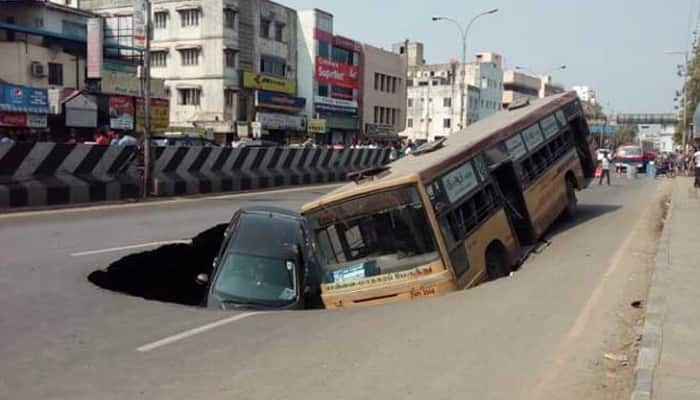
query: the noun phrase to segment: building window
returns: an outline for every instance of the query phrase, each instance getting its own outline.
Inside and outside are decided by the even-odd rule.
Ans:
[[[327,42],[318,40],[318,50],[317,52],[319,56],[323,58],[328,59],[330,55],[330,44]]]
[[[63,86],[63,65],[59,63],[54,63],[48,62],[48,68],[49,72],[48,83],[50,85],[54,85]]]
[[[409,108],[413,107],[414,102],[413,98],[409,98],[407,101],[407,105]]]
[[[352,100],[354,97],[354,93],[353,89],[337,86],[333,86],[332,89],[332,97],[340,98],[343,99]]]
[[[284,77],[286,76],[286,62],[284,59],[267,56],[261,56],[260,61],[260,72],[266,73]]]
[[[154,15],[154,28],[157,29],[165,29],[167,26],[167,21],[168,13],[166,12],[155,12]]]
[[[154,51],[150,54],[151,58],[150,60],[152,68],[153,67],[165,67],[167,64],[167,54],[169,54],[165,51]]]
[[[379,108],[378,106],[374,106],[374,116],[373,120],[375,124],[378,123],[379,112]]]
[[[269,19],[261,18],[260,21],[260,37],[269,39],[270,37],[271,22]]]
[[[233,90],[227,89],[224,91],[225,99],[225,106],[228,107],[233,107],[234,103],[234,99],[236,92]]]
[[[40,17],[36,17],[35,19],[34,17],[34,26],[37,28],[43,28],[44,26],[44,19]]]
[[[198,26],[199,22],[200,13],[199,9],[190,9],[186,10],[180,10],[181,26],[183,27]]]
[[[447,97],[443,99],[443,106],[446,107],[451,107],[452,103],[452,99],[448,97]]]
[[[196,48],[191,49],[184,49],[180,50],[181,57],[182,61],[182,65],[198,65],[199,63],[200,49]]]
[[[332,47],[332,57],[333,61],[345,64],[354,65],[353,56],[353,52],[342,48],[336,47]]]
[[[237,66],[237,51],[232,49],[224,49],[226,67],[232,68],[236,68]]]
[[[443,128],[451,128],[451,119],[447,118],[443,120]]]
[[[392,107],[391,112],[391,124],[394,125],[396,124],[397,114],[397,109],[393,109]]]
[[[374,89],[375,91],[379,90],[379,75],[378,73],[374,73]]]
[[[407,121],[407,127],[409,128],[413,128],[413,119],[411,118],[410,117]]]
[[[226,28],[235,29],[236,11],[233,9],[229,8],[225,8],[224,11],[224,25]]]
[[[200,105],[200,90],[192,88],[190,89],[178,89],[179,96],[178,103],[181,105]]]
[[[284,42],[284,34],[285,24],[281,23],[276,23],[275,26],[275,40],[279,42]]]
[[[328,97],[329,95],[329,87],[327,84],[319,83],[318,86],[318,95],[324,97]]]

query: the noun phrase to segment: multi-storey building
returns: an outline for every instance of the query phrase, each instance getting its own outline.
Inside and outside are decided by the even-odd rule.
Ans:
[[[542,87],[542,82],[541,78],[527,73],[513,70],[504,70],[503,87],[503,93],[502,104],[503,108],[507,108],[512,103],[524,99],[535,99],[540,97],[540,91]]]
[[[414,140],[422,141],[447,136],[480,119],[487,117],[501,108],[503,84],[503,74],[501,57],[494,53],[478,53],[475,63],[461,64],[454,62],[443,64],[426,64],[423,58],[423,47],[421,43],[397,43],[393,46],[394,52],[406,55],[408,61],[406,126],[405,135]]]
[[[360,43],[348,38],[334,34],[333,14],[318,9],[298,11],[298,82],[300,95],[307,98],[306,111],[311,120],[309,132],[314,134],[317,143],[336,144],[350,144],[357,140],[360,131],[359,106],[361,99],[361,59],[362,47]]]
[[[404,56],[369,45],[364,44],[362,54],[362,72],[363,70],[361,109],[362,132],[367,140],[384,141],[400,140],[398,133],[404,130],[406,122],[406,87],[405,82],[407,71],[407,61]]]
[[[288,133],[305,130],[302,117],[294,114],[302,110],[300,99],[296,98],[296,14],[294,10],[267,0],[196,0],[184,2],[165,0],[152,0],[151,76],[164,79],[170,95],[170,127],[193,128],[216,132],[220,142],[236,133],[242,136],[257,135],[268,135],[272,138],[282,139]],[[129,16],[132,12],[132,0],[81,0],[81,6],[105,16]]]

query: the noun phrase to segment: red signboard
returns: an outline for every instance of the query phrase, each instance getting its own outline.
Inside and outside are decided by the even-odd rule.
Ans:
[[[353,40],[337,35],[333,37],[333,45],[344,49],[352,51],[361,52],[361,45],[357,42]]]
[[[19,112],[0,112],[0,126],[21,127],[27,127],[27,114]]]
[[[333,85],[336,85],[355,89],[359,89],[359,74],[360,70],[359,66],[340,63],[338,63],[322,57],[316,57],[316,80]]]
[[[314,31],[314,39],[321,41],[323,41],[329,43],[333,43],[333,34],[317,28],[315,28]]]

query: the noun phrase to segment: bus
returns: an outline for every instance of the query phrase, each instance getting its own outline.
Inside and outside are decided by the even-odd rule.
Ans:
[[[411,154],[377,170],[367,170],[353,181],[302,207],[302,212],[310,228],[316,255],[321,266],[321,292],[325,308],[342,308],[381,304],[436,295],[477,285],[482,282],[508,275],[561,214],[573,218],[577,210],[576,191],[587,187],[596,172],[591,136],[575,91],[540,99],[517,103],[442,140],[423,145]]]

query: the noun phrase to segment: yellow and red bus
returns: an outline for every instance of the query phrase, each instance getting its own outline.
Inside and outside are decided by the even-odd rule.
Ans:
[[[546,98],[514,105],[449,136],[446,140],[426,144],[413,153],[389,165],[383,171],[368,171],[356,180],[302,207],[302,212],[313,232],[313,240],[322,271],[322,298],[327,309],[386,303],[434,295],[477,285],[483,281],[507,275],[560,215],[574,216],[577,208],[576,190],[585,189],[594,175],[595,163],[591,148],[591,136],[576,93],[569,92]]]

